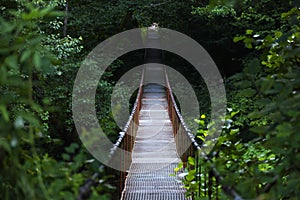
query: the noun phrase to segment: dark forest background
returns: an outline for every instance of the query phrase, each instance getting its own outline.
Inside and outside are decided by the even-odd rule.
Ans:
[[[79,187],[95,172],[99,172],[101,176],[100,184],[92,189],[91,199],[110,199],[116,189],[108,181],[113,177],[104,173],[103,168],[86,150],[81,144],[73,124],[71,106],[73,83],[81,63],[90,51],[104,40],[120,32],[134,28],[150,26],[155,21],[162,27],[179,31],[193,38],[207,50],[217,65],[224,79],[227,92],[228,107],[224,122],[223,132],[210,156],[224,178],[223,182],[229,185],[234,185],[239,193],[246,199],[300,199],[300,67],[300,2],[295,0],[174,0],[170,1],[148,0],[133,1],[125,0],[58,0],[48,1],[38,0],[28,1],[24,0],[8,1],[0,0],[0,194],[0,199],[74,199],[78,194]],[[128,70],[143,63],[143,51],[136,51],[123,56],[113,63],[99,82],[96,98],[102,105],[97,110],[99,122],[113,142],[118,136],[119,129],[112,118],[110,106],[110,95],[116,81]],[[166,64],[175,68],[188,78],[200,98],[205,99],[200,106],[202,117],[188,121],[189,125],[198,127],[198,131],[194,133],[200,143],[208,133],[210,105],[205,84],[186,61],[165,51]],[[192,179],[185,182],[189,194],[196,190]]]

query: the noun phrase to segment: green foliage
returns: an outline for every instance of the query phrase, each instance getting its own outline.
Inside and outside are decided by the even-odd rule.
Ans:
[[[209,155],[220,173],[224,178],[221,184],[235,186],[238,191],[244,198],[273,199],[299,199],[299,158],[299,114],[300,108],[299,93],[300,85],[299,54],[298,50],[300,44],[299,31],[299,8],[294,7],[289,11],[279,15],[281,19],[281,26],[274,29],[256,30],[248,28],[245,33],[234,38],[235,42],[243,41],[247,48],[251,48],[253,52],[243,61],[244,65],[243,72],[233,75],[226,82],[228,92],[229,106],[227,115],[224,120],[223,130],[214,149]],[[195,121],[199,124],[198,136],[203,142],[208,134],[205,120],[201,119]],[[194,187],[195,182],[191,179],[185,179],[184,183],[188,189],[188,196],[197,191],[198,186]],[[199,160],[201,167],[205,167],[204,161]],[[194,170],[190,170],[192,175]],[[207,171],[211,168],[208,166]]]
[[[92,160],[84,148],[75,143],[71,143],[67,148],[63,146],[71,141],[63,141],[63,136],[55,134],[54,127],[58,124],[54,117],[57,105],[68,100],[65,107],[61,105],[60,112],[69,107],[72,79],[65,75],[74,75],[78,61],[76,55],[81,51],[80,39],[74,39],[70,37],[60,38],[58,34],[45,34],[42,23],[61,16],[61,13],[55,10],[53,5],[46,6],[43,1],[31,3],[23,1],[16,4],[17,11],[12,14],[5,12],[6,19],[0,18],[1,29],[0,36],[0,141],[0,182],[1,199],[75,199],[80,187],[87,178],[96,171],[103,174],[102,170],[98,169],[99,163]],[[98,194],[111,192],[110,186],[101,185],[93,190],[93,198],[109,199],[109,195],[100,195]],[[101,182],[105,183],[107,179],[103,176]],[[71,85],[66,87],[66,79]],[[66,122],[67,127],[72,128]],[[54,124],[50,123],[54,120]]]
[[[216,20],[218,18],[222,18],[220,19],[227,17],[234,17],[236,16],[236,12],[233,8],[221,5],[217,6],[211,7],[210,6],[202,7],[194,7],[192,14],[196,15],[200,15],[204,16],[208,19],[212,20]]]
[[[38,0],[30,1],[1,1],[0,62],[0,183],[1,199],[74,199],[84,181],[95,172],[99,172],[101,176],[100,185],[92,188],[91,199],[110,199],[113,188],[109,184],[99,163],[93,160],[79,143],[72,119],[71,103],[72,85],[81,62],[88,52],[101,41],[121,31],[137,27],[147,26],[156,21],[161,27],[172,28],[189,34],[206,47],[224,72],[231,72],[236,74],[226,79],[226,87],[228,95],[228,112],[224,119],[223,131],[217,144],[209,156],[219,171],[224,177],[222,184],[235,186],[244,198],[273,199],[297,199],[299,195],[299,121],[299,93],[300,81],[299,60],[300,50],[299,6],[296,1],[264,0],[260,1],[240,0],[226,1],[212,0],[209,5],[207,1],[135,1],[123,0],[119,1],[89,0],[84,2],[79,0],[69,1],[62,0],[46,1]],[[116,73],[127,64],[126,58],[115,61],[98,84],[96,99],[97,117],[112,141],[119,131],[111,114],[109,98],[113,88]],[[197,138],[199,143],[203,143],[214,131],[209,132],[207,128],[215,124],[209,122],[209,100],[204,83],[198,80],[191,80],[197,93],[205,102],[201,108],[202,114],[193,126],[198,127]],[[198,190],[197,174],[195,169],[189,171],[185,168],[183,174],[188,196]],[[181,62],[177,64],[189,78],[196,79],[188,65],[180,66]],[[203,171],[209,171],[210,166],[201,159],[199,163]],[[194,167],[198,164],[193,158],[189,158],[187,166]],[[89,85],[82,85],[82,91],[89,89]],[[183,170],[183,162],[175,170]],[[236,73],[236,66],[242,73]],[[62,32],[66,28],[66,37]],[[222,193],[221,199],[227,199]],[[240,61],[232,63],[233,59]]]
[[[88,52],[100,42],[109,37],[122,31],[134,28],[150,26],[153,22],[158,22],[161,27],[169,28],[185,31],[188,25],[187,21],[190,15],[191,6],[191,2],[186,0],[184,1],[168,1],[162,2],[158,0],[150,0],[133,1],[129,0],[113,1],[98,0],[94,1],[89,0],[84,2],[78,0],[69,2],[70,11],[69,15],[68,34],[72,37],[78,38],[81,35],[85,42],[84,45]]]
[[[247,35],[251,35],[251,30],[260,35],[264,36],[269,33],[269,31],[280,27],[283,23],[281,19],[281,13],[290,9],[288,1],[274,0],[255,1],[229,0],[221,1],[217,0],[213,0],[210,4],[194,6],[192,12],[193,16],[190,26],[192,35],[200,44],[204,46],[211,55],[222,73],[227,76],[242,71],[241,63],[241,59],[245,58],[250,51],[242,47],[244,46],[235,44],[232,40],[233,37],[240,35],[236,40],[246,40],[244,44],[247,48],[251,49],[253,45],[252,42],[255,38],[247,37],[242,37],[247,29]]]

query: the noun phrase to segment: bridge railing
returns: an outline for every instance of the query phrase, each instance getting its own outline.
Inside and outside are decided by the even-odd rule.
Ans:
[[[132,152],[137,131],[139,123],[139,116],[142,103],[143,86],[145,69],[143,69],[140,83],[136,99],[131,113],[126,124],[123,129],[119,134],[119,137],[110,152],[109,159],[111,166],[120,166],[120,170],[115,170],[111,168],[107,167],[105,169],[108,173],[115,176],[115,181],[111,184],[117,187],[117,191],[116,195],[112,198],[116,199],[120,199],[123,188],[124,190],[125,181],[129,168],[131,164],[131,157],[128,156],[128,152]],[[99,183],[100,173],[94,173],[92,177],[86,180],[85,184],[80,187],[78,196],[77,196],[76,200],[88,199],[91,193],[91,187],[95,186]],[[123,149],[121,151],[117,149]]]
[[[140,83],[136,99],[132,110],[127,122],[122,131],[122,132],[119,133],[119,137],[113,148],[111,149],[110,156],[110,161],[112,164],[112,166],[119,164],[121,164],[121,168],[119,172],[119,182],[118,189],[120,195],[123,189],[124,189],[125,179],[132,161],[130,156],[129,160],[125,158],[125,154],[132,151],[134,144],[137,131],[139,124],[139,116],[142,104],[143,87],[144,77],[145,70],[143,69]],[[125,151],[117,151],[119,147]],[[121,155],[116,155],[118,154],[123,154]]]
[[[193,195],[193,199],[197,196],[204,196],[209,198],[207,199],[215,199],[217,200],[221,198],[219,189],[222,188],[225,194],[232,197],[235,200],[242,200],[242,198],[236,191],[233,186],[230,186],[222,184],[223,178],[218,171],[210,158],[201,151],[201,147],[196,141],[194,136],[185,123],[177,104],[173,95],[172,89],[170,85],[169,80],[166,69],[165,70],[166,92],[168,107],[168,111],[172,124],[173,128],[173,132],[176,144],[177,151],[180,156],[183,163],[183,167],[188,167],[196,171],[195,181],[198,183],[198,187],[196,191]],[[189,156],[194,158],[194,165],[189,165],[188,160]]]

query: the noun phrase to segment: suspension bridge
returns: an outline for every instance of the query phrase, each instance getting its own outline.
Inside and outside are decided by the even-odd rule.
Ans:
[[[166,70],[162,65],[158,65],[155,63],[163,63],[163,51],[156,49],[145,49],[145,63],[150,63],[143,68],[140,85],[135,103],[128,121],[120,136],[111,152],[111,162],[122,162],[122,170],[118,171],[110,169],[108,172],[114,174],[118,177],[117,184],[117,193],[114,198],[124,200],[191,200],[198,196],[206,197],[209,199],[221,199],[221,190],[230,198],[237,200],[243,200],[232,186],[223,185],[221,176],[209,158],[204,156],[205,163],[211,164],[209,170],[202,168],[199,159],[200,146],[195,140],[194,136],[190,131],[186,125],[174,98]],[[195,193],[189,197],[185,197],[186,190],[182,182],[184,177],[179,176],[183,171],[173,171],[182,162],[184,167],[188,167],[195,170],[195,181],[199,183]],[[92,186],[96,185],[100,175],[96,172],[80,189],[77,200],[88,199]],[[159,43],[159,35],[156,29],[148,29],[148,42]],[[115,148],[119,148],[132,153],[131,159],[128,161],[121,160],[123,155],[117,155]],[[195,158],[195,165],[187,165],[189,156]]]

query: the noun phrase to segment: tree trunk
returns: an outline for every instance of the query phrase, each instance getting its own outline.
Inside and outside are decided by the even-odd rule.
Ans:
[[[67,35],[67,30],[68,16],[68,0],[66,0],[65,13],[64,21],[63,32],[63,37],[66,37]]]

